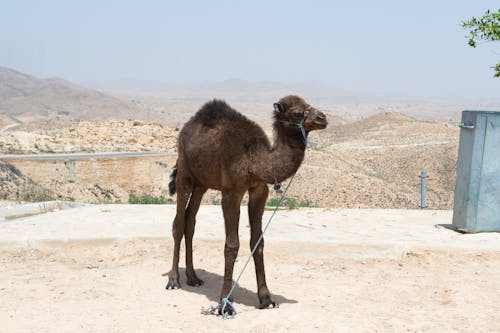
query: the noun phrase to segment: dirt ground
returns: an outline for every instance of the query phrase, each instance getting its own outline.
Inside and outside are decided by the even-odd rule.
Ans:
[[[268,285],[280,307],[272,310],[258,310],[255,277],[252,264],[243,276],[234,295],[238,314],[234,319],[224,320],[219,317],[201,314],[201,310],[217,303],[222,282],[223,262],[223,241],[195,240],[195,266],[205,283],[202,287],[187,287],[183,269],[181,275],[182,290],[164,290],[167,279],[163,274],[170,270],[171,241],[148,239],[150,240],[91,241],[39,248],[19,247],[0,250],[1,271],[0,276],[0,332],[222,332],[306,332],[500,332],[500,255],[499,251],[418,249],[407,252],[397,259],[345,259],[334,256],[336,244],[275,242],[266,244],[266,261]],[[248,250],[242,245],[235,272],[241,267]]]

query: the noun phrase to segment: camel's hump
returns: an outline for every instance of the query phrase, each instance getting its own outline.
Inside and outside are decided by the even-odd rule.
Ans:
[[[251,121],[243,115],[229,106],[224,100],[215,99],[204,104],[200,110],[195,114],[191,121],[196,123],[200,123],[206,126],[212,126],[222,121],[235,121],[240,123],[251,123]]]

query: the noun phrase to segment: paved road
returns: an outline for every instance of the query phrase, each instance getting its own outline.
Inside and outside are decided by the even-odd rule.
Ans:
[[[25,159],[37,160],[42,159],[79,159],[92,158],[97,159],[102,158],[125,157],[167,156],[175,156],[177,153],[167,152],[100,152],[96,153],[65,153],[43,154],[16,154],[0,155],[0,160]]]
[[[11,124],[6,126],[1,129],[0,128],[0,132],[4,132],[10,129],[13,129],[17,127],[21,126],[21,124],[15,123],[16,124]]]

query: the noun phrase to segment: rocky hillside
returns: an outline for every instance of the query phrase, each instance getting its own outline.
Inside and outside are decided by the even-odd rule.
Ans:
[[[175,149],[177,133],[175,129],[169,128],[156,123],[137,121],[108,121],[83,121],[76,124],[58,129],[46,129],[30,131],[8,131],[0,135],[0,154],[26,154],[49,153],[96,152],[129,151],[171,151]]]
[[[304,201],[314,197],[321,205],[351,207],[417,208],[419,202],[420,173],[424,170],[429,174],[428,187],[428,205],[433,208],[448,209],[452,207],[458,149],[458,125],[445,122],[433,122],[417,120],[398,113],[382,113],[359,121],[339,126],[333,126],[317,135],[318,147],[308,153],[303,169],[297,174],[303,185],[291,187],[295,194]]]
[[[355,122],[333,121],[328,129],[311,133],[310,140],[316,143],[316,147],[307,151],[305,161],[299,170],[289,193],[297,202],[325,207],[357,207],[416,208],[419,203],[419,175],[423,169],[429,174],[428,187],[428,207],[438,209],[451,209],[455,180],[459,130],[456,124],[445,122],[436,122],[417,120],[398,113],[382,113]],[[17,131],[0,133],[0,151],[4,153],[72,152],[133,151],[154,151],[175,152],[177,131],[159,124],[135,121],[87,121],[57,130]],[[72,189],[72,193],[83,193],[77,200],[98,201],[102,198],[94,193],[86,199],[84,189],[93,188],[102,184],[79,184],[74,182],[67,186]],[[220,203],[220,195],[216,192],[207,192],[204,203]],[[60,179],[52,190],[66,197],[72,197],[71,193],[62,193],[64,180]],[[112,200],[126,202],[129,193],[115,188],[114,193],[120,194]],[[157,187],[150,195],[167,192],[167,181],[162,181],[163,188]],[[169,168],[159,172],[154,178],[168,177]],[[83,189],[78,192],[78,185]],[[36,175],[30,175],[34,180]]]
[[[45,201],[53,199],[55,196],[51,191],[39,185],[24,175],[14,166],[1,160],[0,161],[0,200],[31,201]]]

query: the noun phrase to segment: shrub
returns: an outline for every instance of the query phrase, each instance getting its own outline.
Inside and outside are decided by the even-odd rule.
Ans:
[[[129,194],[129,198],[128,203],[131,204],[164,204],[173,203],[173,201],[171,198],[167,198],[162,195],[158,197],[154,197],[150,195],[146,194],[139,196],[134,193],[130,193],[132,194]]]
[[[298,201],[298,200],[294,198],[290,198],[286,197],[281,203],[280,207],[286,207],[289,209],[296,209],[300,207],[318,207],[318,205],[317,204],[313,202],[308,200]],[[266,204],[266,206],[271,207],[276,207],[279,203],[281,199],[279,198],[271,198]]]

